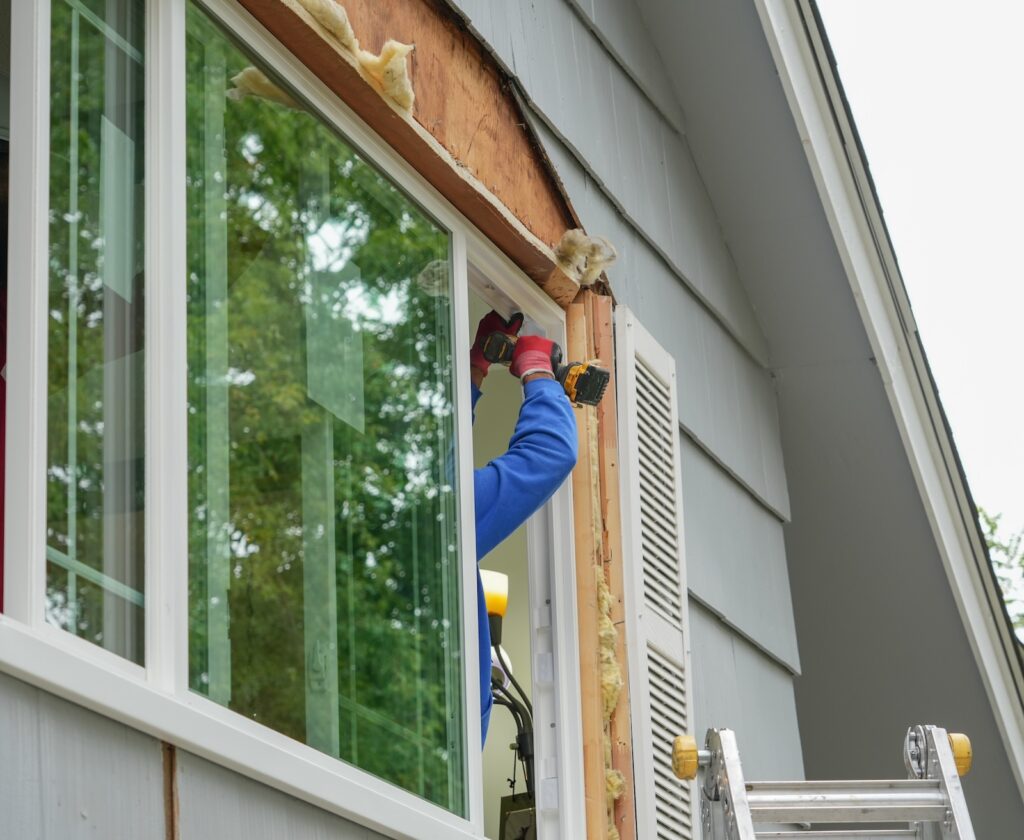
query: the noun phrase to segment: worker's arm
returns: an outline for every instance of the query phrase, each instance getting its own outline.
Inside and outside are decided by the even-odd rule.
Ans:
[[[577,436],[575,416],[562,386],[550,374],[532,373],[524,376],[524,399],[508,451],[475,472],[474,480],[477,559],[481,558],[514,531],[548,500],[564,481],[577,461]]]

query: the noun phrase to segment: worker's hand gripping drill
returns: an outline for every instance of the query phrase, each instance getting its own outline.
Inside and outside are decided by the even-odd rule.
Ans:
[[[550,372],[563,387],[571,402],[578,405],[597,405],[602,398],[610,379],[608,371],[590,362],[576,362],[562,363],[562,348],[556,343],[540,336],[532,335],[518,337],[518,330],[522,322],[522,315],[516,312],[508,323],[496,316],[503,324],[517,322],[516,330],[495,330],[486,335],[480,347],[480,353],[488,363],[508,364],[513,375],[522,378],[536,372]],[[486,318],[481,323],[481,330],[485,324]]]
[[[515,313],[507,320],[503,318],[496,312],[492,310],[479,322],[474,343],[470,352],[470,364],[474,372],[474,377],[481,379],[487,375],[492,361],[485,356],[484,349],[485,345],[492,335],[503,335],[509,337],[514,342],[523,324],[524,316],[520,313]]]

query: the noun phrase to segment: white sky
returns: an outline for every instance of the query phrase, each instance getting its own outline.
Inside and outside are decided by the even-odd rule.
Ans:
[[[864,145],[923,340],[976,502],[991,513],[1003,513],[1003,531],[1024,529],[1024,161],[1024,3],[1019,0],[975,0],[968,4],[945,0],[818,0],[842,79]]]

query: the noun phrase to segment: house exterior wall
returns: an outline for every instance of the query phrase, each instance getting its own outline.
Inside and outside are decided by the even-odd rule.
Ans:
[[[782,530],[790,512],[775,391],[767,365],[767,346],[728,249],[720,223],[682,133],[683,113],[671,95],[655,49],[632,2],[541,0],[528,4],[496,4],[481,0],[459,0],[458,8],[525,90],[528,114],[586,230],[609,237],[622,256],[608,272],[615,299],[629,308],[676,360],[682,444],[684,530],[691,605],[695,733],[699,739],[710,725],[734,727],[751,777],[780,772],[792,778],[804,775],[792,680],[800,668]]]
[[[481,0],[460,0],[457,7],[527,91],[526,110],[586,230],[608,236],[622,256],[608,273],[618,302],[626,304],[676,360],[682,448],[684,523],[691,605],[695,735],[712,725],[736,728],[748,773],[802,777],[803,767],[792,680],[800,668],[782,534],[789,507],[774,383],[767,368],[768,346],[739,278],[716,213],[683,135],[684,119],[630,0],[537,0],[530,4],[502,4]],[[167,837],[161,742],[0,674],[0,733],[19,761],[0,763],[0,812],[21,819],[11,837]],[[178,752],[178,838],[377,837],[365,829],[184,752]]]
[[[372,840],[380,835],[188,753],[177,750],[177,817],[169,828],[165,798],[163,747],[160,741],[0,673],[0,740],[9,759],[0,764],[0,837],[15,840],[49,840],[53,838],[131,838],[137,840],[225,840],[244,837],[250,840],[278,840],[283,837],[300,837],[306,840]]]

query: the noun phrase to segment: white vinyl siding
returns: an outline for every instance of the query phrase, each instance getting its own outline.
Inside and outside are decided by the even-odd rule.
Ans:
[[[674,359],[639,324],[631,311],[621,306],[616,313],[616,345],[623,511],[623,535],[626,564],[627,631],[630,650],[629,672],[636,787],[637,836],[662,840],[686,840],[693,837],[693,786],[678,782],[671,770],[671,739],[690,730],[689,651],[676,384]]]

